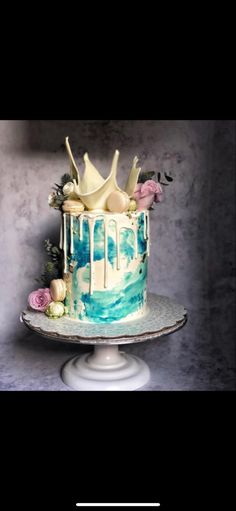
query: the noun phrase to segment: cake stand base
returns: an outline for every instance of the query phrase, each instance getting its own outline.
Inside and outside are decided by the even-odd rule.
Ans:
[[[21,319],[28,328],[48,339],[70,343],[76,343],[94,346],[94,351],[81,356],[77,356],[65,363],[61,372],[62,381],[69,387],[75,390],[134,390],[144,386],[148,382],[150,374],[149,368],[144,361],[135,356],[119,351],[118,346],[122,344],[130,344],[146,342],[174,332],[183,327],[187,320],[187,311],[183,306],[173,302],[170,298],[149,293],[147,298],[149,311],[141,319],[128,322],[120,322],[109,324],[93,324],[74,321],[66,317],[55,319],[48,318],[45,314],[27,309],[21,313]]]
[[[135,390],[145,385],[148,381],[150,377],[150,372],[146,363],[138,357],[120,351],[117,345],[105,345],[101,346],[94,346],[94,352],[74,357],[65,364],[62,369],[62,379],[64,383],[72,389],[85,391],[102,390],[120,391],[125,390]]]

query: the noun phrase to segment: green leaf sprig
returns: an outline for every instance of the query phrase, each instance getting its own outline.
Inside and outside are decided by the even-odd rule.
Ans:
[[[61,278],[62,272],[63,256],[63,252],[55,245],[48,239],[44,241],[44,247],[46,251],[49,260],[43,264],[42,271],[40,278],[35,280],[42,283],[45,287],[49,287],[51,280]]]
[[[155,180],[161,184],[161,185],[168,186],[173,180],[174,179],[165,172],[161,173],[162,172],[148,171],[142,171],[139,176],[138,183],[144,183],[148,180],[152,180],[155,175]]]

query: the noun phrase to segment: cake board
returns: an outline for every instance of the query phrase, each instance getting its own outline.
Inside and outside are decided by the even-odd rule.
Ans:
[[[148,305],[148,313],[138,320],[105,324],[80,323],[66,317],[58,319],[50,319],[44,314],[26,309],[21,314],[21,321],[30,329],[48,339],[70,343],[92,345],[95,349],[91,352],[74,357],[64,364],[61,371],[61,378],[66,385],[75,390],[98,390],[135,390],[142,387],[149,381],[150,373],[148,365],[140,358],[119,350],[119,345],[131,344],[148,341],[175,332],[185,325],[187,318],[187,312],[185,308],[167,297],[149,293],[147,301]]]

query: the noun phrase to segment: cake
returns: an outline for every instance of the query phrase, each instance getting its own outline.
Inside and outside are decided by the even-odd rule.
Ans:
[[[146,313],[147,277],[147,257],[149,253],[149,211],[116,213],[89,211],[78,215],[63,213],[60,245],[64,254],[63,277],[66,287],[65,303],[68,316],[76,320],[94,322],[109,322],[136,319]]]
[[[60,239],[59,248],[53,247],[52,252],[53,265],[61,257],[62,265],[55,278],[51,279],[47,288],[32,292],[28,301],[31,308],[45,312],[50,318],[65,316],[73,321],[91,323],[108,323],[138,320],[148,312],[147,294],[147,278],[150,243],[149,211],[154,201],[159,202],[162,198],[162,189],[160,183],[150,179],[154,172],[141,173],[141,168],[136,166],[139,158],[135,157],[128,173],[125,189],[120,188],[116,179],[119,151],[115,150],[110,173],[106,180],[91,162],[87,153],[84,156],[85,169],[82,178],[72,153],[67,136],[65,142],[70,164],[70,173],[64,175],[61,183],[49,197],[49,205],[59,210],[61,214]],[[52,246],[49,244],[48,253]]]

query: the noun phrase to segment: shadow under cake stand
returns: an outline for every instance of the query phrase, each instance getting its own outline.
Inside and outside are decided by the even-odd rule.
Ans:
[[[182,327],[187,322],[187,311],[183,306],[176,303],[167,297],[148,293],[148,313],[139,320],[109,324],[93,324],[79,323],[66,317],[54,320],[41,313],[28,310],[24,310],[21,315],[21,319],[28,328],[48,339],[70,343],[93,345],[94,349],[92,353],[88,353],[74,357],[65,363],[62,368],[61,375],[63,382],[72,389],[79,390],[135,390],[145,385],[150,377],[150,370],[146,363],[138,357],[119,350],[119,345],[138,343],[158,338],[176,331]]]

